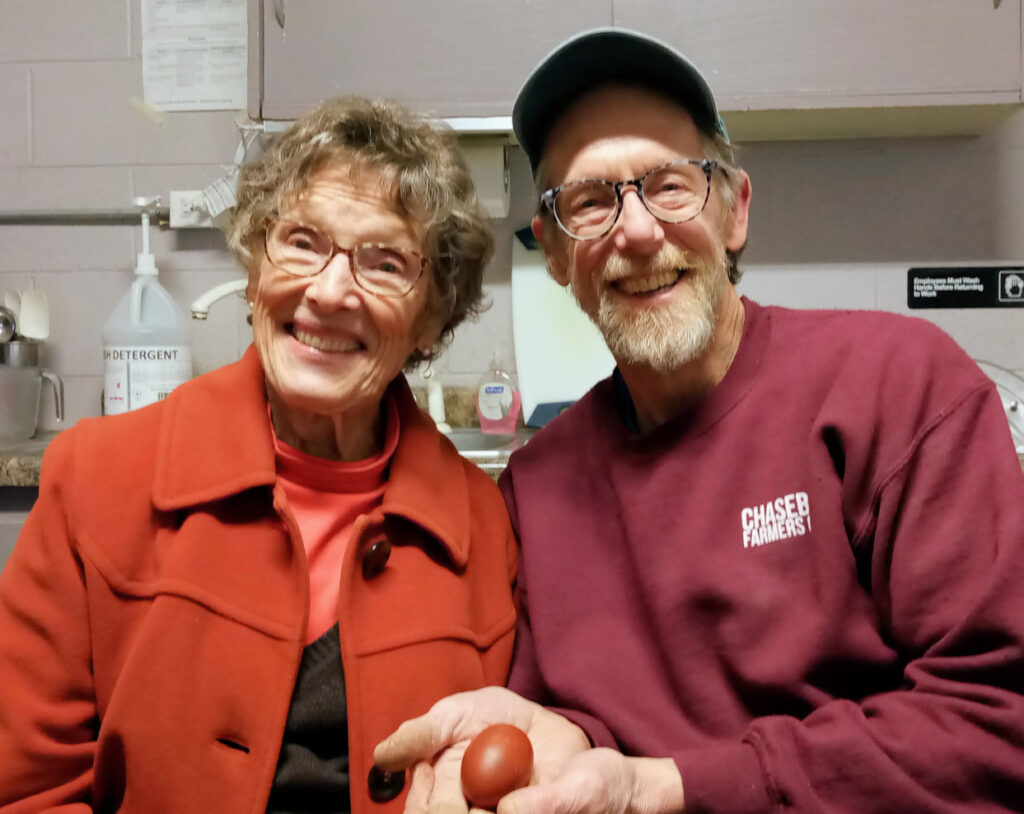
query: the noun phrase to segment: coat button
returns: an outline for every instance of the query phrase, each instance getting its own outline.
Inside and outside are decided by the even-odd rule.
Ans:
[[[385,568],[391,553],[391,546],[387,539],[381,538],[370,545],[364,553],[362,561],[362,571],[364,578],[370,579],[379,575]]]
[[[367,783],[371,800],[378,803],[388,802],[396,797],[404,789],[405,777],[405,772],[387,772],[375,765],[368,772]]]

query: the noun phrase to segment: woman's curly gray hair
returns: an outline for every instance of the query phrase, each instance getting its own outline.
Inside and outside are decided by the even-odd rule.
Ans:
[[[260,158],[240,169],[236,206],[226,231],[228,245],[250,276],[250,286],[254,285],[266,224],[297,198],[317,172],[328,166],[346,167],[354,171],[370,170],[378,173],[385,188],[393,189],[398,211],[421,222],[425,228],[425,251],[431,268],[428,313],[442,327],[439,341],[427,354],[418,348],[406,363],[409,368],[437,354],[450,340],[456,325],[482,311],[482,276],[493,253],[493,234],[479,203],[470,175],[451,128],[432,122],[393,102],[346,96],[322,103],[277,137]]]

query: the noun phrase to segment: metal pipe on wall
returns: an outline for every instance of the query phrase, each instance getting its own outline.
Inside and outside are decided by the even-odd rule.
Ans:
[[[45,210],[16,212],[0,211],[0,225],[138,225],[141,211],[137,208],[98,210]],[[152,210],[151,223],[165,228],[169,223],[169,209],[165,207]]]

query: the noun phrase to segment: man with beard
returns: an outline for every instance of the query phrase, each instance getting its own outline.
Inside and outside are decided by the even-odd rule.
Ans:
[[[514,455],[500,483],[521,543],[521,616],[509,687],[453,696],[402,728],[375,751],[377,763],[391,771],[419,762],[406,810],[465,810],[456,769],[468,739],[495,720],[527,729],[537,753],[535,784],[505,796],[498,814],[665,814],[669,812],[986,812],[1019,810],[1024,794],[1024,485],[996,388],[952,341],[929,323],[882,313],[799,311],[762,306],[737,294],[738,258],[746,238],[752,184],[736,163],[710,90],[695,68],[671,48],[641,35],[616,29],[590,32],[562,45],[541,63],[518,96],[512,122],[542,192],[533,226],[552,273],[600,328],[617,362],[616,371]]]

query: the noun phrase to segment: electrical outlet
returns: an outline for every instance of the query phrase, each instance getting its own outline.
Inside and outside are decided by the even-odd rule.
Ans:
[[[171,190],[170,195],[169,218],[171,228],[214,228],[213,220],[206,209],[202,190]]]

